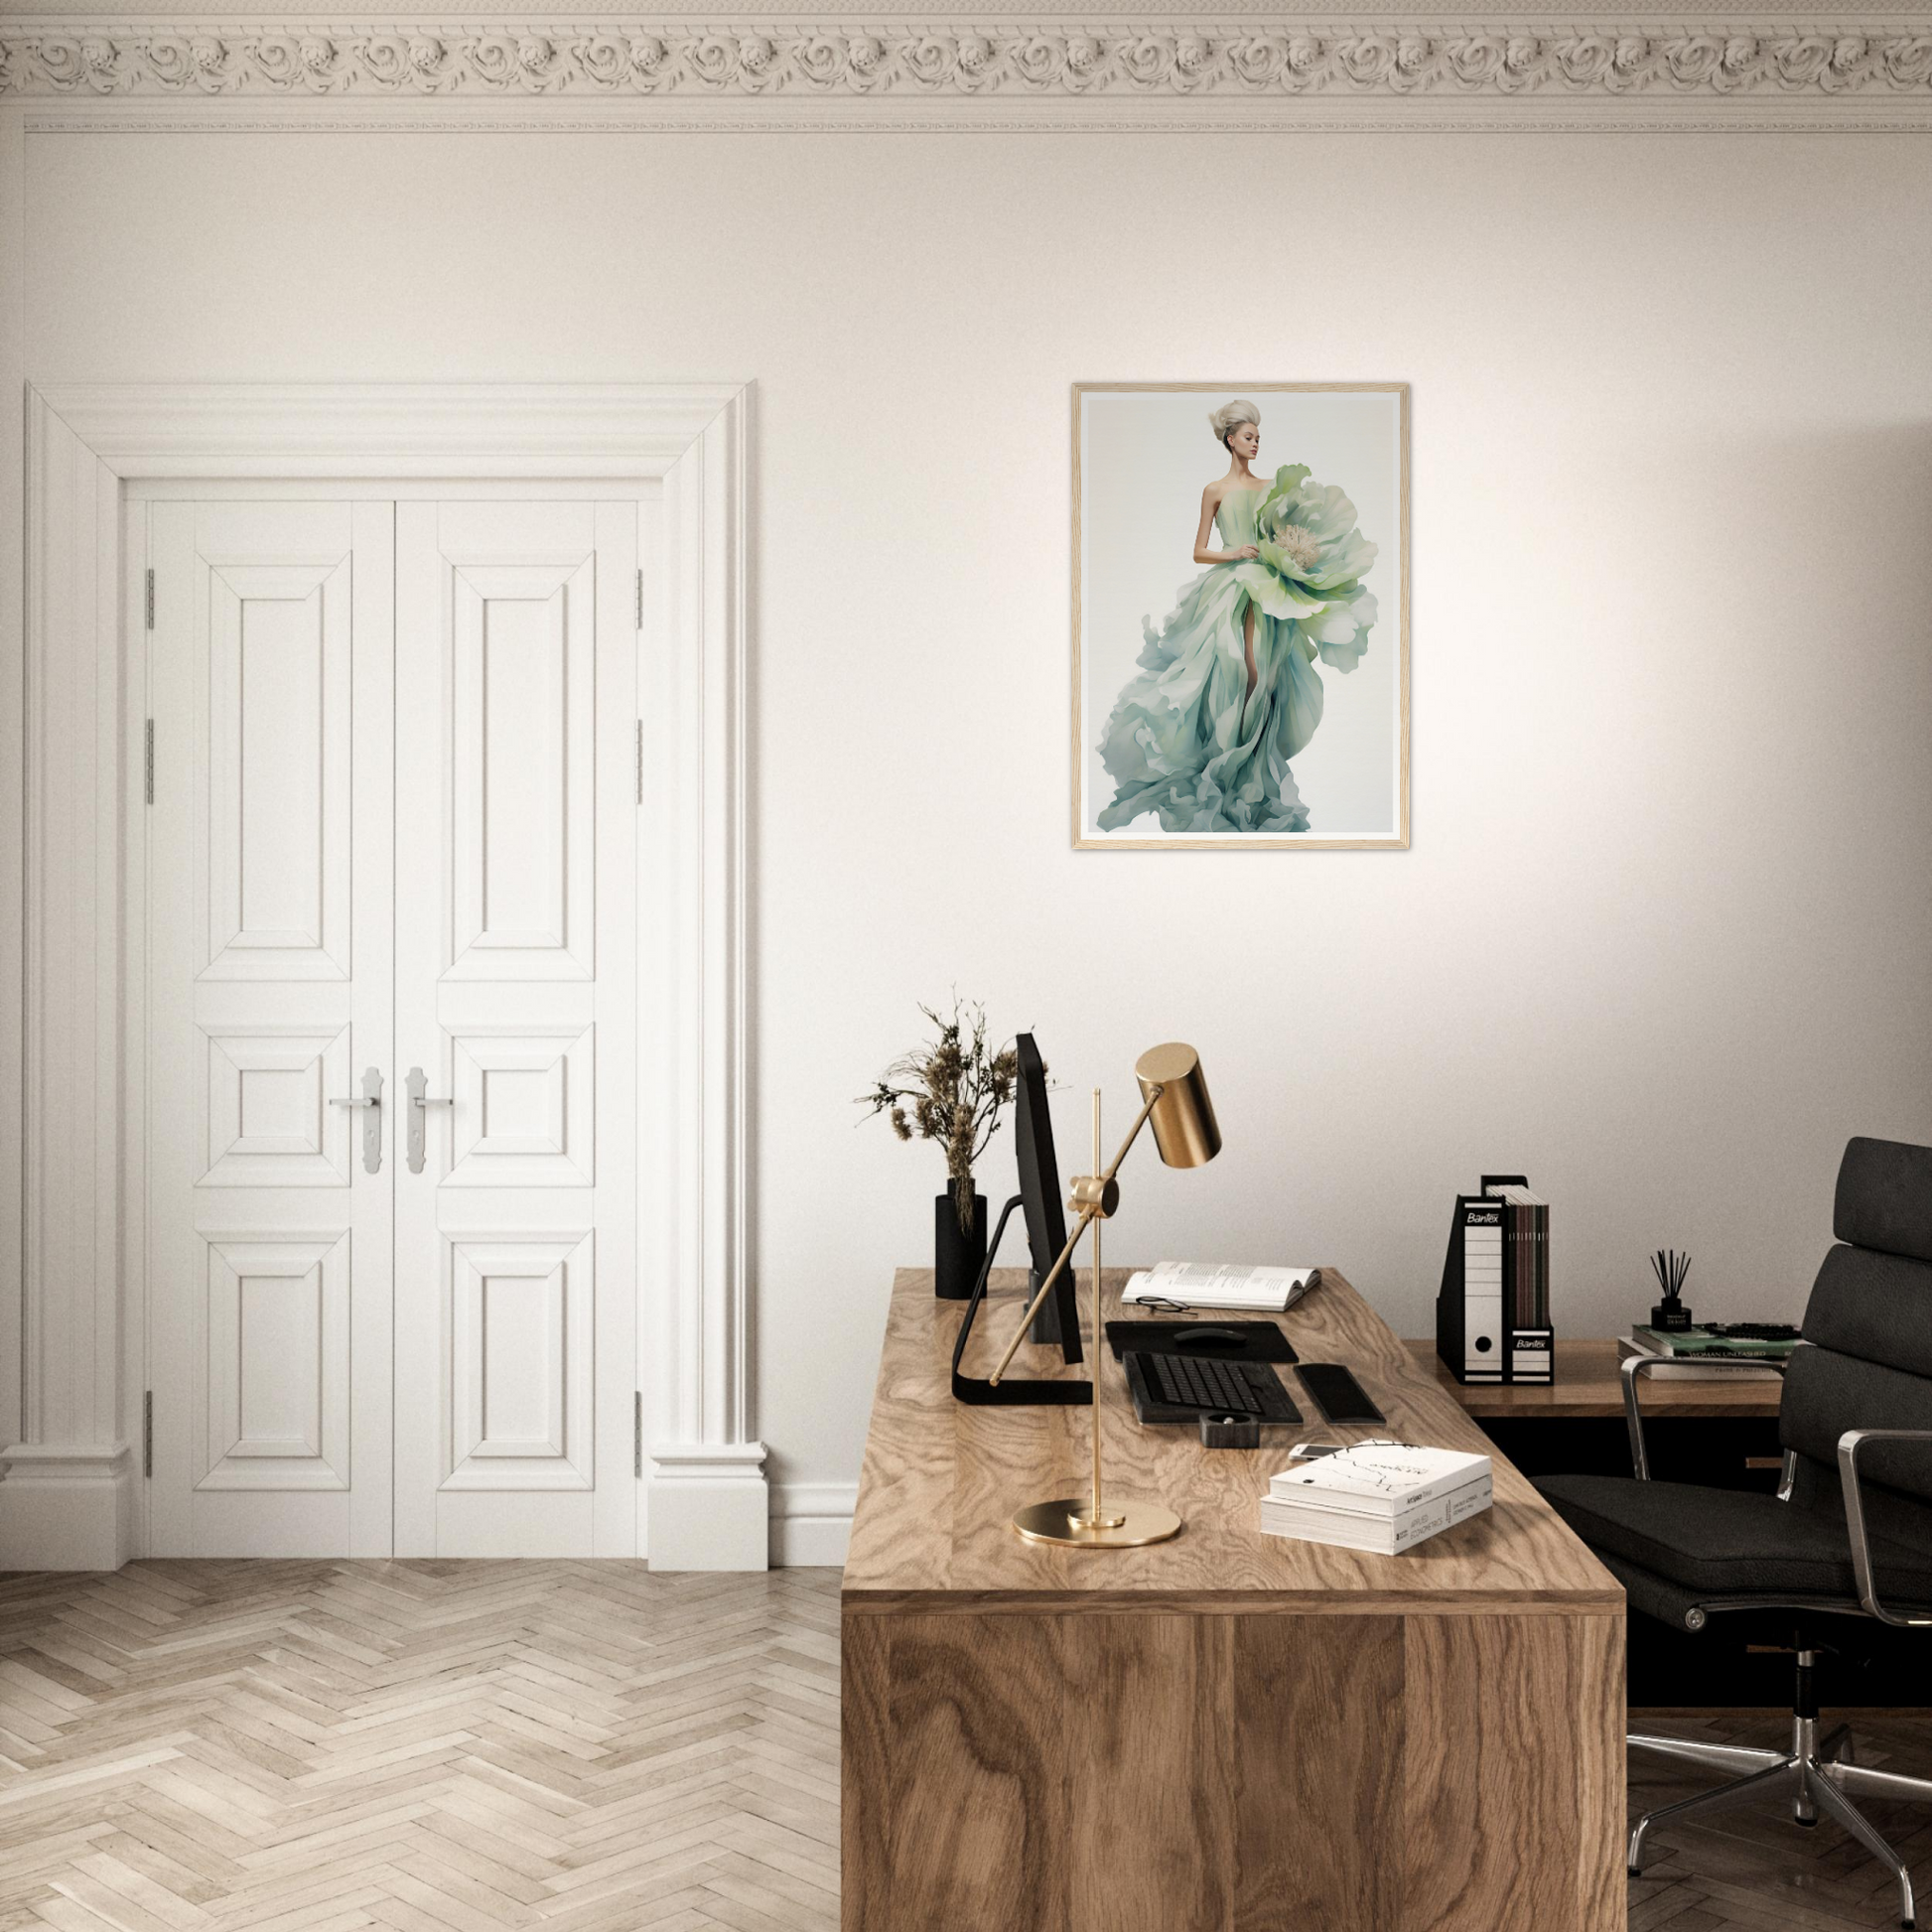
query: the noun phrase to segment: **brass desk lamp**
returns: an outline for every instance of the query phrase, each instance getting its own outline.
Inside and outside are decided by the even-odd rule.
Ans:
[[[1179,1532],[1181,1519],[1158,1502],[1102,1500],[1100,1376],[1106,1352],[1101,1313],[1101,1221],[1112,1216],[1119,1202],[1116,1174],[1143,1127],[1151,1122],[1161,1159],[1171,1167],[1193,1169],[1213,1159],[1223,1145],[1196,1051],[1177,1041],[1150,1048],[1137,1062],[1136,1075],[1145,1103],[1111,1164],[1102,1173],[1073,1179],[1068,1206],[1078,1218],[1064,1246],[1035,1295],[990,1380],[997,1386],[1043,1302],[1069,1261],[1084,1231],[1092,1227],[1091,1261],[1093,1321],[1092,1481],[1088,1498],[1058,1498],[1028,1505],[1012,1519],[1017,1533],[1031,1541],[1090,1548],[1132,1548],[1168,1540]],[[1097,1169],[1101,1158],[1101,1095],[1093,1094],[1094,1163]]]

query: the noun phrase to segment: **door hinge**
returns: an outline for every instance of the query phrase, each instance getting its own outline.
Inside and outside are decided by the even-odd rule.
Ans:
[[[641,631],[643,624],[644,591],[644,573],[640,567],[635,574],[635,628]]]
[[[640,1479],[643,1474],[642,1420],[642,1401],[641,1392],[633,1392],[633,1476]]]
[[[143,1436],[143,1473],[145,1477],[153,1477],[153,1413],[154,1401],[152,1390],[144,1393]]]
[[[144,769],[145,802],[151,806],[155,801],[155,723],[151,718],[145,721]]]
[[[148,568],[145,573],[145,629],[152,630],[155,626],[156,574],[153,568]]]
[[[635,789],[636,803],[640,805],[644,802],[644,770],[643,722],[639,719],[635,725]]]

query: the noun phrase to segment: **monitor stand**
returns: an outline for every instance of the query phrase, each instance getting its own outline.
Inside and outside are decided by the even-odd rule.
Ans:
[[[1090,1381],[1041,1381],[1006,1376],[997,1384],[961,1373],[961,1366],[1007,1222],[1025,1198],[1018,1194],[1005,1203],[988,1250],[988,1254],[963,1312],[953,1352],[951,1380],[953,1395],[963,1403],[979,1406],[1091,1406],[1092,1392]],[[1052,1333],[1045,1338],[1057,1344],[1061,1339],[1063,1315],[1070,1318],[1078,1347],[1077,1310],[1071,1298],[1072,1276],[1069,1268],[1041,1311],[1041,1318],[1052,1316]],[[1030,1297],[1037,1292],[1038,1274],[1030,1273]],[[1031,1339],[1041,1340],[1038,1318],[1030,1331]]]

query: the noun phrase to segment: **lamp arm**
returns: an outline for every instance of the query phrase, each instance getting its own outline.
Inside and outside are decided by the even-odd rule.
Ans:
[[[1164,1085],[1156,1085],[1146,1096],[1145,1103],[1104,1174],[1099,1177],[1104,1183],[1114,1179],[1127,1155],[1166,1090]]]
[[[999,1363],[988,1378],[990,1385],[997,1385],[1006,1371],[1043,1302],[1065,1268],[1085,1230],[1102,1213],[1098,1204],[1081,1208],[1076,1225],[1023,1316]],[[1150,1094],[1105,1173],[1097,1177],[1102,1188],[1112,1183],[1118,1171],[1165,1089],[1157,1085]],[[1097,1350],[1101,1344],[1101,1337],[1096,1335],[1093,1343]]]

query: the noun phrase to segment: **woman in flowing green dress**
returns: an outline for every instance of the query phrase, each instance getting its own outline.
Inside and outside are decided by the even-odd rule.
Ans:
[[[1111,832],[1152,811],[1168,833],[1307,833],[1311,824],[1290,766],[1322,720],[1323,692],[1316,659],[1346,673],[1358,663],[1376,615],[1375,599],[1360,583],[1377,551],[1355,528],[1355,508],[1339,487],[1313,484],[1305,466],[1283,466],[1270,481],[1252,472],[1260,447],[1260,412],[1252,402],[1233,401],[1209,415],[1210,426],[1230,456],[1230,468],[1204,489],[1192,558],[1205,572],[1181,590],[1178,604],[1159,630],[1145,621],[1141,669],[1118,697],[1098,748],[1117,791],[1097,823]],[[1208,546],[1216,530],[1223,548]]]

